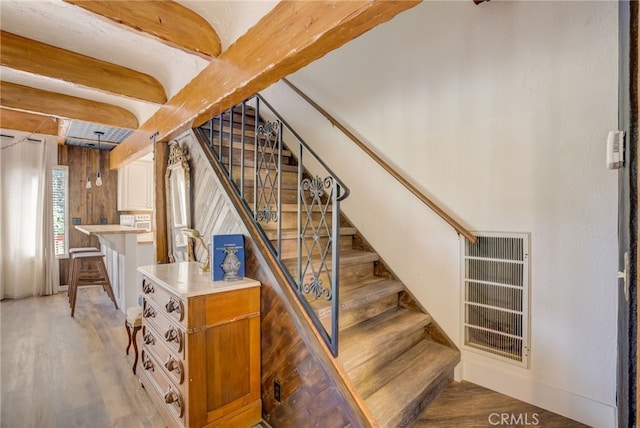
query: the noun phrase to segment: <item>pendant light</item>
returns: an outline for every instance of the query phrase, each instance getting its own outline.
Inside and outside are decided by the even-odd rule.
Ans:
[[[100,154],[101,136],[105,133],[101,131],[94,131],[98,138],[98,166],[96,182],[96,186],[100,187],[102,184],[101,164],[100,159],[101,159]]]

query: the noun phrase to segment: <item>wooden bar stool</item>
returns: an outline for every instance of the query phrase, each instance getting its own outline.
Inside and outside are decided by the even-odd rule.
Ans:
[[[69,263],[68,270],[69,272],[67,284],[68,286],[68,292],[69,302],[71,302],[71,297],[70,289],[71,279],[73,271],[73,267],[72,256],[77,253],[90,252],[100,252],[98,248],[94,247],[78,247],[69,249]]]
[[[116,309],[118,309],[117,303],[113,291],[104,262],[105,255],[99,252],[80,252],[72,255],[72,274],[69,286],[71,310],[71,316],[74,317],[78,287],[90,285],[102,285],[103,289],[109,296],[113,302]],[[93,267],[96,271],[96,274],[87,275],[86,273]]]
[[[126,350],[126,354],[128,355],[132,342],[135,354],[134,362],[132,368],[134,376],[136,373],[136,369],[138,358],[138,349],[136,337],[137,333],[142,327],[142,307],[138,306],[127,308],[126,316],[125,325],[127,332],[129,341]]]

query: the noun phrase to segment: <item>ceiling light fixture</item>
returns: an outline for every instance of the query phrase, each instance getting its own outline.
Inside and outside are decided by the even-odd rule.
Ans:
[[[102,186],[102,179],[101,166],[100,157],[101,141],[101,137],[105,133],[101,131],[93,131],[97,135],[98,143],[98,165],[95,184],[98,187]],[[91,180],[91,174],[89,174],[87,178],[86,185],[86,189],[91,189],[92,185]]]
[[[101,135],[104,135],[104,132],[98,131],[94,131],[98,138],[98,168],[96,182],[96,186],[100,187],[102,184],[101,164],[100,159],[101,159],[100,152],[101,146],[100,148],[101,139],[100,141]]]

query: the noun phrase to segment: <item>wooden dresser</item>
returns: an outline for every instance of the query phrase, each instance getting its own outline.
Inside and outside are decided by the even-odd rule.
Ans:
[[[246,278],[235,282],[211,281],[210,274],[199,273],[199,262],[179,263],[138,267],[142,274],[143,316],[140,380],[170,427],[249,427],[261,420],[260,371],[260,282]]]

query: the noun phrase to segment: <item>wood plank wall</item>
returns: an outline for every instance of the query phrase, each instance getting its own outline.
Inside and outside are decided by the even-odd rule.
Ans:
[[[109,163],[109,151],[85,148],[76,146],[60,145],[58,149],[58,164],[69,166],[69,197],[68,201],[69,229],[69,248],[89,246],[101,247],[96,236],[89,236],[77,231],[71,222],[72,218],[80,218],[81,224],[99,224],[101,219],[106,219],[106,223],[113,224],[120,223],[117,211],[117,170],[107,170]],[[68,259],[60,259],[60,284],[68,284]],[[101,187],[95,186],[95,182],[98,165],[98,151],[102,167],[103,183]],[[85,189],[88,174],[91,174],[92,184],[91,189]]]
[[[210,240],[211,234],[240,233],[245,234],[246,275],[261,281],[261,306],[262,398],[264,419],[274,426],[329,426],[334,427],[359,426],[358,420],[346,402],[335,383],[317,356],[313,355],[298,331],[283,301],[282,291],[270,272],[263,264],[255,246],[235,209],[220,186],[217,178],[193,134],[189,132],[178,139],[190,158],[193,205],[193,226]],[[281,384],[282,401],[278,403],[274,398],[274,380]],[[195,251],[197,260],[202,262],[205,252],[198,242]]]
[[[155,261],[158,263],[168,263],[167,225],[166,204],[166,192],[165,177],[167,168],[168,156],[167,143],[156,142],[154,148],[154,177],[156,177],[154,194],[155,200],[155,228],[156,232],[155,237]]]

